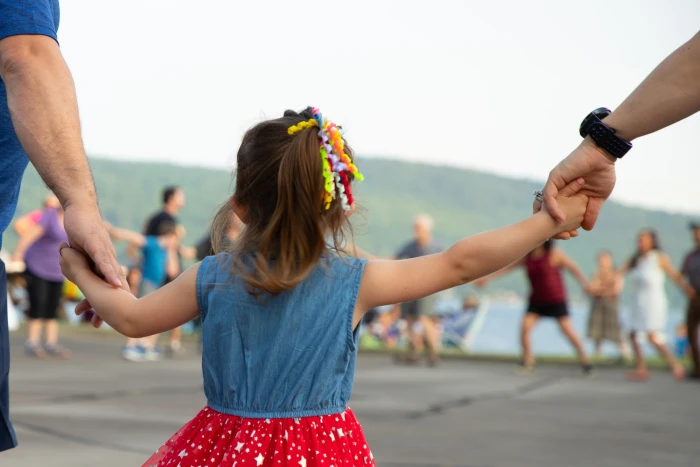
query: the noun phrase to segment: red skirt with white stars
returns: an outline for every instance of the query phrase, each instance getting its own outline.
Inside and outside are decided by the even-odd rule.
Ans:
[[[266,419],[243,418],[220,413],[206,407],[162,446],[142,467],[255,467],[259,466],[270,467],[288,466],[299,467],[343,467],[376,466],[359,423],[350,409],[338,414],[298,418]]]

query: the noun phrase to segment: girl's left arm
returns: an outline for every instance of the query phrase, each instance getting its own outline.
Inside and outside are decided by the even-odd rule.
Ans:
[[[659,259],[660,263],[660,267],[662,268],[669,278],[671,278],[686,295],[691,298],[695,296],[695,291],[690,285],[682,274],[677,270],[673,266],[667,254],[661,254]]]
[[[128,292],[112,287],[93,273],[84,254],[63,245],[61,249],[60,265],[66,278],[77,285],[99,317],[120,333],[128,337],[139,338],[161,333],[180,326],[197,317],[200,312],[196,296],[196,281],[199,263],[191,267],[174,281],[141,299],[136,298]],[[76,314],[80,314],[88,310],[84,308],[76,308]]]

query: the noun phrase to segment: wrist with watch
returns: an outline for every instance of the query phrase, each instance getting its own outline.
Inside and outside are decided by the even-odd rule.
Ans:
[[[583,121],[580,126],[579,133],[584,138],[588,136],[597,146],[615,159],[620,159],[632,148],[632,144],[621,137],[617,134],[616,130],[605,124],[602,120],[612,113],[609,109],[602,107],[591,112]]]

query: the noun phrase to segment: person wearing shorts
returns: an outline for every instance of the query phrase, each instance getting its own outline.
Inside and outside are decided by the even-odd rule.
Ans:
[[[401,314],[407,325],[407,335],[409,349],[404,361],[411,363],[417,362],[419,354],[425,341],[428,364],[432,366],[436,364],[438,360],[437,350],[439,346],[437,330],[434,321],[431,317],[434,308],[435,296],[400,304]],[[396,259],[410,259],[442,252],[440,245],[434,241],[432,233],[434,224],[432,218],[426,215],[416,217],[414,224],[414,239],[403,246],[396,255]],[[422,328],[423,335],[417,332],[416,328],[419,323]]]
[[[26,282],[29,301],[29,311],[28,335],[25,345],[26,354],[43,359],[47,354],[65,358],[69,357],[70,352],[58,344],[59,329],[57,319],[58,310],[62,295],[64,279],[59,263],[59,248],[62,243],[67,242],[68,238],[63,226],[64,210],[60,207],[44,209],[36,223],[28,227],[21,237],[13,255],[13,261],[24,261],[26,266],[24,277]],[[42,343],[42,330],[45,335]]]
[[[166,186],[162,192],[162,209],[147,220],[143,233],[145,236],[158,236],[162,225],[174,224],[180,227],[180,223],[176,216],[185,205],[186,201],[184,192],[180,187],[174,186]],[[184,354],[185,350],[181,343],[182,331],[182,326],[170,331],[169,342],[165,350],[167,356],[172,357]],[[178,251],[177,269],[168,274],[157,288],[161,287],[175,280],[183,270],[182,259]],[[151,283],[145,286],[150,289]]]
[[[534,369],[535,359],[532,351],[531,334],[534,327],[541,318],[547,318],[556,319],[561,331],[576,350],[584,374],[589,374],[592,369],[584,350],[583,345],[570,320],[567,302],[567,295],[561,270],[568,270],[578,281],[585,291],[588,287],[587,280],[578,266],[561,251],[555,248],[553,241],[549,240],[531,252],[527,256],[505,268],[491,275],[476,282],[477,286],[483,287],[491,280],[521,267],[525,267],[531,287],[531,292],[526,312],[521,324],[521,343],[523,355],[522,367],[517,372],[522,373],[531,373]]]
[[[110,235],[114,240],[126,240],[134,247],[142,249],[143,258],[138,293],[139,297],[143,297],[159,289],[165,281],[168,275],[176,274],[179,269],[177,250],[179,243],[179,236],[176,223],[163,221],[159,225],[157,235],[143,235],[137,232],[111,227],[107,228]],[[122,356],[125,360],[137,362],[148,361],[156,361],[161,359],[161,353],[155,348],[159,335],[155,335],[139,339],[129,338],[122,350]]]

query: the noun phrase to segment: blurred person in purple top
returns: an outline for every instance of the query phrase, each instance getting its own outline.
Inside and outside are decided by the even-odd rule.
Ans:
[[[30,306],[29,311],[28,337],[25,346],[27,354],[41,358],[47,354],[67,358],[71,353],[58,344],[58,333],[57,313],[63,288],[64,278],[59,265],[59,245],[69,241],[64,226],[64,210],[60,207],[44,209],[38,221],[27,229],[20,238],[13,256],[14,261],[24,261],[26,266],[25,277]],[[43,329],[45,333],[43,346],[41,340]]]

